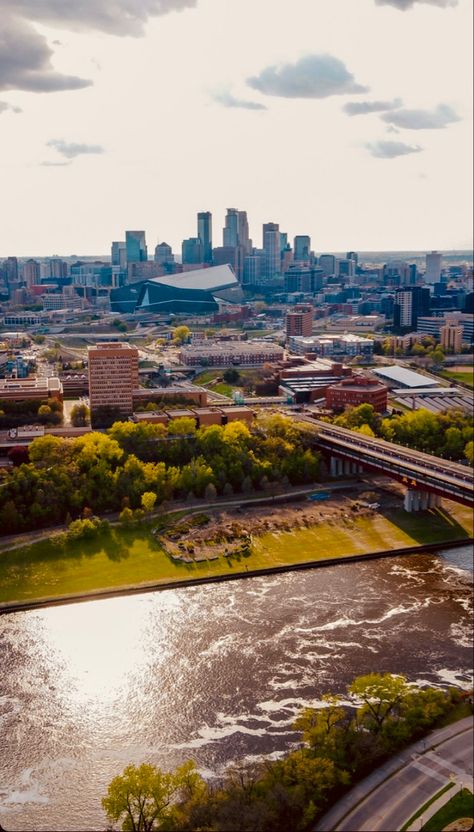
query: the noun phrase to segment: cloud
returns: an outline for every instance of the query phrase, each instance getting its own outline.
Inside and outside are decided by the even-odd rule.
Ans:
[[[0,113],[8,111],[12,112],[16,114],[23,112],[21,108],[4,101],[0,101]]]
[[[315,54],[303,57],[293,63],[270,66],[262,70],[259,75],[247,79],[248,85],[264,94],[288,98],[320,99],[335,95],[367,92],[368,88],[357,83],[342,61],[335,57],[328,54]]]
[[[388,101],[372,101],[350,102],[346,103],[343,107],[343,110],[350,116],[369,114],[375,112],[386,111],[395,109],[401,106],[402,102],[403,101],[399,98]]]
[[[381,5],[389,5],[404,11],[413,7],[418,2],[436,6],[441,8],[454,7],[458,5],[458,0],[375,0],[376,4]]]
[[[409,154],[421,152],[424,149],[418,145],[408,145],[401,142],[380,140],[376,142],[366,144],[366,147],[373,156],[377,158],[390,159]]]
[[[44,161],[38,164],[41,166],[50,167],[58,167],[67,166],[71,165],[72,161]]]
[[[401,131],[391,125],[390,125],[386,127],[386,132],[394,134],[399,134],[400,132]]]
[[[90,145],[83,143],[68,142],[61,139],[52,139],[46,145],[55,149],[62,155],[68,159],[73,159],[80,155],[97,154],[101,154],[104,152],[104,148],[99,145]]]
[[[394,112],[386,113],[380,117],[387,123],[393,124],[397,127],[408,129],[440,129],[444,128],[449,124],[461,120],[452,108],[444,104],[440,104],[436,109],[432,110],[412,109],[400,109]]]
[[[195,7],[198,0],[74,0],[14,0],[0,0],[0,8],[18,17],[70,30],[83,31],[98,30],[120,36],[141,36],[144,31],[144,26],[149,18]]]
[[[74,76],[64,75],[54,70],[51,64],[52,51],[48,45],[46,39],[41,35],[29,24],[17,18],[5,16],[0,29],[0,90],[6,90],[17,89],[36,92],[49,92],[79,89],[89,86],[91,81]]]
[[[237,98],[229,91],[224,90],[212,94],[212,96],[214,101],[227,108],[239,108],[257,111],[264,111],[268,108],[263,104],[258,102]]]

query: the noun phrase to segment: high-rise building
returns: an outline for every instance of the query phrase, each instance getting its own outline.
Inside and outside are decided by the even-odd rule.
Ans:
[[[164,242],[157,244],[155,248],[154,257],[154,262],[160,265],[169,264],[174,262],[174,257],[171,246]]]
[[[309,261],[310,257],[311,247],[311,238],[307,235],[297,235],[294,239],[294,261]]]
[[[8,256],[3,265],[6,278],[7,285],[18,282],[19,275],[18,262],[17,257],[13,256]]]
[[[263,250],[264,254],[263,271],[263,276],[270,280],[281,272],[281,258],[279,225],[275,223],[265,223],[263,226]]]
[[[92,424],[100,408],[110,408],[116,410],[126,417],[133,413],[133,391],[139,387],[138,359],[138,349],[127,343],[112,342],[97,345],[88,348],[89,393]]]
[[[62,279],[68,277],[69,270],[68,263],[64,260],[58,257],[54,257],[49,260],[49,277],[56,279]]]
[[[424,279],[426,284],[434,284],[440,282],[442,265],[442,256],[438,251],[434,251],[426,254],[426,271]]]
[[[245,252],[243,246],[240,245],[236,246],[228,246],[218,247],[213,249],[213,263],[215,266],[227,264],[231,266],[239,282],[243,282]]]
[[[430,307],[430,292],[428,288],[418,287],[406,287],[396,291],[395,295],[394,312],[394,327],[398,329],[416,330],[419,316],[425,316],[429,315]]]
[[[259,283],[261,276],[263,259],[262,255],[254,253],[245,256],[244,261],[243,284],[246,285],[254,285]]]
[[[346,253],[346,259],[355,261],[356,267],[358,264],[358,253],[353,251],[350,251]]]
[[[355,262],[351,259],[340,259],[338,262],[338,275],[342,277],[353,277],[355,273]]]
[[[140,231],[126,230],[126,257],[127,263],[140,262],[146,261],[148,258],[147,249],[144,231]]]
[[[223,247],[236,247],[239,243],[239,210],[232,208],[228,208],[225,220],[225,226],[223,230]]]
[[[182,241],[182,264],[199,264],[204,262],[203,257],[203,247],[200,237],[189,238]]]
[[[336,274],[336,258],[334,255],[326,254],[321,254],[318,262],[320,267],[323,271],[326,276],[332,276]]]
[[[243,247],[245,254],[250,253],[252,248],[252,242],[249,237],[249,228],[247,216],[247,211],[238,211],[238,241],[239,245]]]
[[[312,331],[314,308],[310,305],[298,305],[291,311],[287,312],[286,317],[286,334],[287,338],[295,336],[299,336],[308,337],[312,335]]]
[[[111,248],[111,262],[112,266],[117,266],[121,268],[119,269],[125,270],[127,265],[127,252],[126,245],[125,241],[113,241]]]
[[[463,337],[463,326],[448,322],[440,328],[440,335],[441,347],[447,352],[458,354],[462,351]]]
[[[28,288],[33,285],[41,283],[41,272],[40,263],[33,259],[28,259],[23,265],[23,269],[22,271],[24,284],[25,282]]]
[[[212,263],[212,214],[209,212],[199,212],[197,216],[197,235],[201,242],[202,246],[202,254],[203,258],[202,262],[210,264]]]

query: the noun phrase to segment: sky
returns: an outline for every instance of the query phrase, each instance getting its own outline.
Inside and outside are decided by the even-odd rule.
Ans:
[[[182,237],[196,236],[196,212],[210,210],[213,215],[213,245],[222,245],[222,228],[227,207],[247,210],[254,246],[262,246],[262,222],[278,222],[291,241],[295,234],[310,234],[315,252],[471,248],[472,242],[472,0],[0,0],[0,256],[108,254],[111,241],[123,239],[125,229],[145,229],[150,252],[159,240],[168,242],[179,254]]]

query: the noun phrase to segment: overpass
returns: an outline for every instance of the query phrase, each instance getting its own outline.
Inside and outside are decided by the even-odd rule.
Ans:
[[[474,506],[474,483],[473,472],[470,467],[398,445],[381,439],[368,437],[353,431],[294,413],[293,418],[300,420],[311,426],[315,434],[315,444],[330,458],[330,471],[333,476],[355,473],[364,470],[386,475],[404,484],[407,488],[404,506],[407,511],[423,510],[436,506],[442,497],[470,506]]]

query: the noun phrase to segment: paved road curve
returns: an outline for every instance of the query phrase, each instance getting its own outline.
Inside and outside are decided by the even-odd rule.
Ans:
[[[337,806],[327,814],[316,828],[320,832],[380,832],[397,832],[423,804],[432,798],[443,786],[453,781],[472,790],[473,766],[473,731],[472,720],[463,720],[464,730],[433,745],[428,738],[409,749],[403,766],[403,753],[396,758],[402,766],[378,785],[369,782],[378,776],[378,772],[366,779],[368,795],[361,801],[360,785],[354,790],[354,803],[360,802],[341,819],[341,814],[336,818]],[[436,741],[442,736],[439,731],[435,733]],[[463,724],[457,723],[457,730],[461,730]]]

